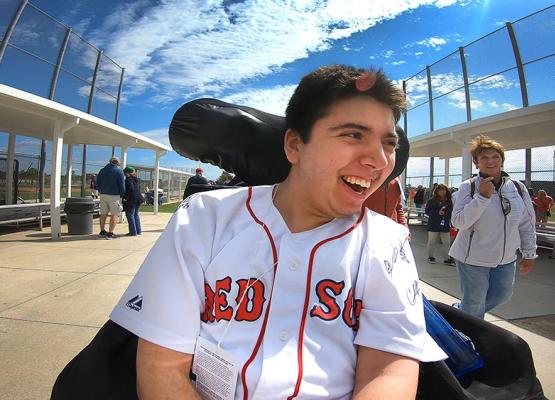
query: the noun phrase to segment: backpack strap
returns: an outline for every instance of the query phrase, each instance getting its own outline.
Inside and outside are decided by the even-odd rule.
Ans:
[[[523,191],[522,186],[523,184],[519,181],[513,180],[509,178],[513,183],[515,185],[518,192],[521,198],[524,200],[523,195]]]
[[[470,196],[472,198],[473,198],[475,191],[476,187],[475,178],[471,178],[470,185],[471,183]]]

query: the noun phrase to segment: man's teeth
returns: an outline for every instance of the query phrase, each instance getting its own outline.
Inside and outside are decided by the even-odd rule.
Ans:
[[[355,184],[365,188],[367,188],[371,186],[371,182],[358,177],[350,176],[346,176],[342,178],[347,182],[351,184]]]

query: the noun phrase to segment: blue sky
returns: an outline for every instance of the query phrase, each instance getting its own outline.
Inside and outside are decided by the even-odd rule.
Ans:
[[[287,101],[299,79],[306,73],[324,64],[342,63],[365,67],[371,65],[382,67],[391,78],[400,81],[412,75],[462,46],[512,21],[551,5],[554,0],[398,0],[381,1],[361,0],[297,1],[247,0],[243,1],[191,0],[83,0],[72,2],[65,0],[31,0],[33,4],[70,27],[84,38],[102,50],[113,60],[125,68],[124,98],[118,124],[167,144],[167,128],[175,111],[185,102],[200,97],[214,97],[283,115]],[[198,163],[171,153],[162,158],[162,165],[195,167]],[[152,154],[135,150],[131,152],[129,162],[148,164]],[[508,110],[512,104],[490,102],[476,106],[503,107]],[[207,168],[208,176],[219,176],[217,168]]]

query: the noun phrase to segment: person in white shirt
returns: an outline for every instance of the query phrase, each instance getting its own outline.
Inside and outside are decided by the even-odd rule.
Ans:
[[[182,203],[111,315],[112,320],[139,336],[136,380],[140,399],[198,399],[202,393],[221,390],[195,375],[196,382],[189,381],[189,372],[200,343],[211,342],[220,351],[231,354],[239,366],[237,385],[228,398],[243,399],[414,399],[420,361],[436,361],[446,356],[426,332],[421,291],[406,228],[363,207],[364,200],[385,181],[393,170],[398,137],[394,128],[405,106],[404,94],[380,71],[333,65],[316,70],[303,78],[287,106],[284,150],[291,167],[288,177],[278,185],[219,190],[194,194]]]
[[[536,255],[536,239],[533,206],[528,192],[522,183],[509,177],[502,169],[504,158],[504,150],[501,144],[486,136],[478,136],[471,142],[470,151],[474,162],[479,171],[478,176],[465,181],[460,186],[452,215],[452,223],[459,231],[448,254],[456,260],[459,275],[462,297],[460,305],[461,310],[483,319],[485,313],[508,301],[512,295],[516,269],[517,249],[521,252],[520,271],[522,275],[528,274],[534,266]]]

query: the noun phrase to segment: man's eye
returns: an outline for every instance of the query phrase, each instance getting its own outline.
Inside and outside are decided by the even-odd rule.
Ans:
[[[384,145],[394,147],[396,149],[400,148],[399,147],[399,144],[397,140],[386,140],[385,142],[384,140]]]
[[[355,139],[360,139],[362,136],[363,135],[359,132],[347,132],[342,135],[348,137]]]

